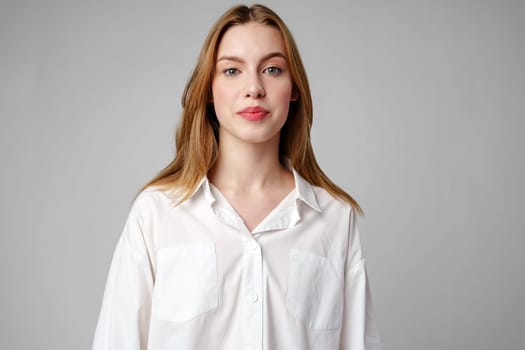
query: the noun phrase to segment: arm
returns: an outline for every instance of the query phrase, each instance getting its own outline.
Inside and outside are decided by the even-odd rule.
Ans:
[[[122,233],[115,249],[106,284],[101,310],[96,329],[92,350],[143,350],[147,348],[152,289],[154,280],[152,266],[146,246],[142,222],[135,202],[128,216]]]
[[[350,214],[348,251],[345,266],[345,282],[343,320],[341,335],[340,350],[381,350],[382,347],[376,323],[364,258],[363,259],[359,231],[353,209]]]

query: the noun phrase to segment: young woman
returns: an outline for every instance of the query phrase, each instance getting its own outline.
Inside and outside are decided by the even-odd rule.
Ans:
[[[132,206],[112,261],[92,349],[151,349],[291,350],[298,349],[380,349],[381,345],[373,314],[368,281],[356,221],[360,208],[354,199],[329,180],[316,163],[309,136],[312,119],[312,102],[304,68],[292,36],[282,20],[266,6],[234,6],[222,16],[210,31],[182,99],[182,120],[176,136],[176,155],[174,160],[140,191]]]

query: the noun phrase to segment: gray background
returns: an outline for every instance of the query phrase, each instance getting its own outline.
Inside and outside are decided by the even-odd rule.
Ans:
[[[386,1],[265,2],[282,16],[294,33],[308,72],[315,103],[313,143],[322,168],[361,203],[367,214],[360,222],[364,249],[379,325],[385,349],[523,349],[525,279],[523,246],[524,172],[525,10],[524,1]],[[207,31],[219,15],[235,2],[219,1],[2,1],[0,7],[0,80],[1,242],[0,348],[5,349],[85,349],[90,348],[111,257],[132,199],[140,187],[172,159],[173,135],[180,111],[180,96]]]

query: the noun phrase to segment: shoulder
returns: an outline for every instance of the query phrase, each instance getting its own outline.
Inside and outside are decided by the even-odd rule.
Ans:
[[[313,191],[317,200],[318,204],[322,211],[327,211],[331,213],[337,212],[337,213],[353,216],[355,215],[355,208],[349,203],[341,199],[336,197],[325,189],[319,186],[311,185]]]
[[[174,206],[174,202],[170,196],[170,191],[155,186],[151,186],[138,193],[132,202],[130,213],[132,215],[142,219],[158,215],[160,213],[168,210]]]

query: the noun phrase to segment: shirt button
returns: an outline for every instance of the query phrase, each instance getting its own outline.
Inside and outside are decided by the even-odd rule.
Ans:
[[[248,244],[248,249],[251,251],[253,251],[257,250],[258,244],[254,241],[250,241]]]
[[[248,300],[253,303],[257,302],[258,298],[258,295],[254,293],[248,295]]]

